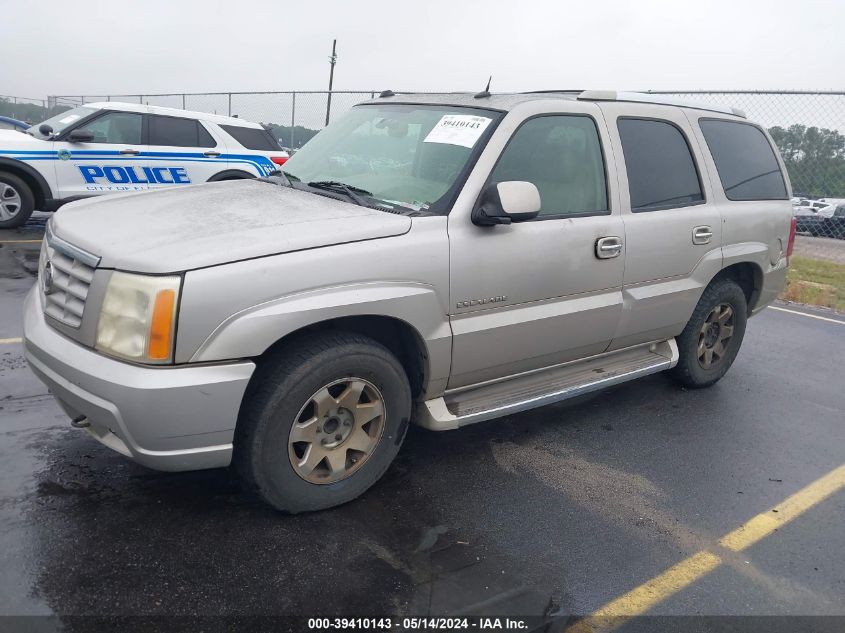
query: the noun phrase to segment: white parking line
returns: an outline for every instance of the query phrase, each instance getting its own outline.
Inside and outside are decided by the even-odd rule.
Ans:
[[[785,312],[819,320],[845,325],[845,320],[839,320],[807,313],[773,306],[769,306],[769,309]]]
[[[5,344],[17,344],[22,343],[22,338],[2,338],[4,339],[0,339],[0,345]]]

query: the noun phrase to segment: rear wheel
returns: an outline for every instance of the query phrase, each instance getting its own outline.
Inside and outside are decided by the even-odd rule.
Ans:
[[[400,363],[386,348],[371,339],[355,334],[338,332],[312,335],[299,340],[273,358],[259,371],[247,395],[238,424],[235,445],[235,464],[243,479],[266,502],[277,509],[293,513],[327,508],[350,501],[364,492],[382,476],[399,450],[410,418],[411,398],[407,377]]]
[[[677,340],[679,352],[679,362],[670,374],[685,387],[698,388],[710,386],[722,378],[732,364],[737,355],[743,339],[747,320],[747,302],[744,292],[733,280],[723,279],[711,283],[705,290],[690,320]]]
[[[28,185],[17,176],[6,172],[0,172],[0,228],[15,228],[24,224],[30,217],[34,209],[34,196]]]

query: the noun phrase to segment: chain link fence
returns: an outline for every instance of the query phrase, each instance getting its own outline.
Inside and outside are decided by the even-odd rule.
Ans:
[[[117,101],[177,108],[237,117],[262,123],[275,134],[283,147],[297,149],[311,138],[330,121],[341,115],[357,103],[374,97],[379,91],[291,91],[287,92],[201,93],[136,95],[51,96],[48,100],[50,113],[92,102]]]
[[[778,146],[786,164],[794,192],[793,207],[799,232],[786,298],[845,310],[845,92],[769,91],[689,91],[685,92],[649,91],[653,93],[709,104],[729,105],[743,110],[750,119],[766,126]],[[98,101],[124,101],[235,116],[264,124],[285,148],[298,149],[323,127],[357,103],[374,97],[379,91],[312,91],[111,95],[50,96],[47,100],[0,97],[0,113],[35,122],[71,107]]]
[[[48,100],[43,99],[2,95],[0,95],[0,115],[26,122],[32,123],[43,120],[47,111]]]

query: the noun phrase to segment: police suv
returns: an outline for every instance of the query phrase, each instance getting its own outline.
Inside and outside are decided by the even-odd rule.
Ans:
[[[186,184],[267,176],[285,162],[289,156],[261,125],[236,118],[139,104],[106,102],[87,104],[61,113],[24,131],[0,130],[0,228],[12,228],[24,224],[34,209],[52,210],[69,201],[102,194],[165,188]]]

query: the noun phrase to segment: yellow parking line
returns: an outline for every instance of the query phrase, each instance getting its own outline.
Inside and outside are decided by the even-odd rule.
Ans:
[[[609,602],[567,629],[567,633],[593,633],[613,631],[630,618],[645,613],[656,605],[689,586],[718,567],[722,561],[719,556],[708,551],[701,551],[678,563],[669,569],[625,594]],[[773,533],[817,504],[845,487],[845,465],[842,465],[792,495],[779,504],[756,516],[718,541],[719,545],[733,551],[741,551]]]
[[[9,244],[30,243],[40,243],[44,240],[39,239],[37,240],[0,240],[0,243],[5,244]]]
[[[0,339],[0,344],[17,344],[22,343],[22,338],[3,338],[5,339]]]
[[[619,627],[630,617],[643,614],[657,604],[685,588],[717,567],[722,562],[719,557],[709,552],[702,551],[680,562],[659,575],[627,593],[601,607],[587,618],[579,621],[567,629],[567,633],[586,633],[612,630]]]
[[[845,325],[845,320],[839,320],[821,316],[807,313],[774,306],[769,306],[769,309],[816,319],[819,320]]]
[[[781,503],[773,507],[769,511],[759,514],[740,527],[720,539],[719,544],[724,547],[736,551],[742,551],[775,531],[800,515],[810,508],[833,494],[845,486],[845,465],[842,465],[789,497]]]

